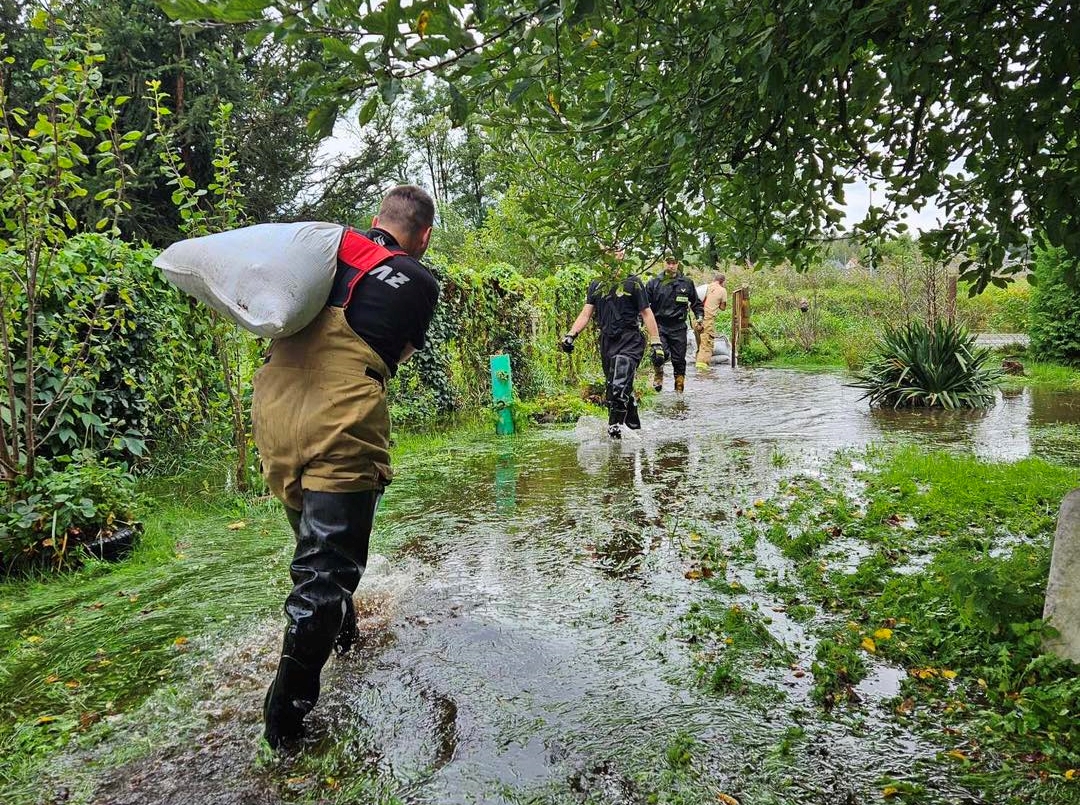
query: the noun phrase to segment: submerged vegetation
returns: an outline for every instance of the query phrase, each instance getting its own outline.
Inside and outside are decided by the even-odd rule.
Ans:
[[[1058,504],[1065,493],[1080,482],[1080,471],[1032,459],[1009,464],[986,463],[971,457],[906,448],[868,453],[866,469],[850,470],[860,457],[838,456],[833,482],[796,475],[780,482],[778,495],[742,513],[739,541],[768,539],[792,564],[770,567],[757,598],[763,608],[769,599],[808,625],[812,635],[811,699],[834,718],[847,721],[864,712],[887,717],[930,738],[983,796],[1028,802],[1067,802],[1080,764],[1080,681],[1075,664],[1043,654],[1041,642],[1047,628],[1041,619],[1051,542]],[[899,687],[877,702],[860,683],[893,667],[902,669]],[[738,595],[722,574],[709,581],[719,607]],[[712,624],[695,617],[687,621],[699,639],[716,630]],[[918,790],[893,792],[906,801],[919,802]],[[713,666],[721,677],[728,673],[722,660]],[[763,647],[771,641],[767,634],[751,641]],[[853,473],[857,486],[843,479]]]
[[[799,433],[724,430],[730,410],[645,391],[645,428],[620,446],[601,445],[603,381],[594,327],[582,333],[571,356],[556,349],[613,246],[628,246],[627,269],[649,275],[669,250],[697,282],[727,271],[729,289],[749,288],[751,329],[739,345],[742,364],[844,368],[867,393],[880,433],[928,408],[983,409],[1005,396],[1073,399],[1080,391],[1077,206],[1063,179],[1075,174],[1076,142],[1059,136],[1075,90],[1058,58],[1070,46],[1061,3],[996,11],[990,25],[957,0],[927,8],[765,5],[669,4],[648,15],[635,3],[383,4],[358,20],[355,5],[258,0],[79,0],[57,5],[0,0],[0,677],[0,800],[16,803],[111,801],[109,786],[148,756],[176,771],[194,742],[211,767],[206,799],[253,781],[270,802],[406,802],[422,797],[468,798],[470,740],[498,761],[481,794],[518,802],[806,805],[872,795],[903,802],[994,801],[1064,805],[1080,798],[1080,678],[1077,666],[1043,653],[1042,606],[1055,516],[1063,494],[1080,483],[1078,430],[1065,413],[1018,425],[1026,459],[1007,464],[902,445],[807,459]],[[399,563],[419,610],[393,621],[372,602],[370,640],[339,664],[312,742],[291,758],[257,754],[259,704],[276,647],[292,537],[279,505],[264,494],[250,428],[250,382],[267,345],[222,323],[166,282],[151,264],[160,245],[254,221],[324,219],[365,228],[382,189],[403,179],[425,183],[439,204],[429,261],[442,295],[425,347],[389,381],[395,457],[408,470],[388,489],[372,548]],[[838,230],[843,184],[863,171],[885,176],[889,198],[901,207],[946,191],[960,217],[915,239],[878,207],[848,236]],[[518,440],[491,440],[489,357],[509,354]],[[123,562],[99,562],[84,547],[141,523],[141,541]],[[972,334],[997,332],[1032,343],[991,353]],[[958,153],[983,165],[963,182],[949,175]],[[690,382],[740,384],[749,375],[717,370]],[[958,411],[945,424],[978,427],[980,412]],[[883,164],[882,145],[904,150],[903,164]],[[174,24],[175,17],[218,16],[210,25]],[[384,660],[407,670],[383,686]],[[888,116],[887,141],[864,122]],[[1027,59],[1034,80],[1019,83],[1013,71]],[[333,132],[350,153],[318,147]]]

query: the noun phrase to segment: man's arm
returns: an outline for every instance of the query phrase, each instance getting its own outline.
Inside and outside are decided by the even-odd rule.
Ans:
[[[409,359],[416,351],[411,342],[407,342],[402,352],[398,362],[403,363]]]
[[[570,328],[567,334],[575,338],[587,326],[593,314],[594,305],[586,303]]]
[[[648,334],[650,343],[658,343],[661,341],[657,323],[651,307],[647,307],[640,311],[641,316]]]

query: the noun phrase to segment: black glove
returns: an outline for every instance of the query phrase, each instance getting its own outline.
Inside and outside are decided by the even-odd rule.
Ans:
[[[659,367],[664,364],[668,357],[661,342],[655,342],[650,345],[651,349],[651,361],[655,367]]]
[[[573,352],[574,347],[574,343],[576,336],[568,332],[559,342],[558,345],[559,349],[569,354]]]

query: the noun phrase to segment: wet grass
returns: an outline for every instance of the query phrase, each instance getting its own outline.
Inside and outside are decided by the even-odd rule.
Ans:
[[[4,582],[0,609],[0,695],[5,713],[0,731],[0,786],[23,782],[39,761],[92,731],[96,723],[138,706],[156,687],[171,683],[178,655],[191,651],[197,638],[273,612],[283,599],[291,535],[277,505],[222,499],[199,503],[158,501],[158,508],[146,517],[144,538],[131,558],[115,566],[95,562],[60,578],[37,578]]]
[[[1080,795],[1080,679],[1075,665],[1042,654],[1042,607],[1057,510],[1064,493],[1080,483],[1080,470],[1033,459],[1007,464],[907,447],[868,451],[866,468],[842,473],[838,465],[818,479],[798,476],[780,483],[776,495],[741,512],[738,529],[744,544],[753,546],[750,531],[774,544],[795,568],[794,578],[768,581],[763,592],[788,602],[816,632],[811,699],[834,717],[851,720],[863,707],[854,687],[883,661],[906,670],[899,696],[891,703],[886,716],[929,737],[941,747],[941,762],[949,777],[1002,802],[1074,803]],[[913,802],[932,800],[934,785],[913,780],[883,780],[888,797]]]
[[[1047,390],[1076,392],[1080,390],[1080,368],[1051,363],[1028,361],[1021,356],[1025,371],[1025,375],[1008,375],[1003,382],[1003,388],[1021,388],[1027,386],[1036,386]]]
[[[5,802],[35,801],[38,774],[53,756],[71,745],[91,746],[109,734],[109,724],[136,710],[153,694],[184,683],[185,661],[217,651],[225,634],[241,634],[256,621],[276,618],[287,591],[293,537],[278,502],[265,496],[248,497],[221,492],[221,477],[204,472],[148,480],[142,485],[148,501],[143,517],[145,533],[132,556],[117,564],[90,561],[77,571],[6,579],[0,583],[0,799]],[[469,428],[399,436],[394,458],[406,458],[422,472],[424,466],[441,467],[453,462],[471,433],[487,429],[483,422]],[[394,531],[375,529],[372,552],[393,551]],[[141,751],[149,751],[156,738],[143,739]],[[176,737],[169,729],[158,738]]]

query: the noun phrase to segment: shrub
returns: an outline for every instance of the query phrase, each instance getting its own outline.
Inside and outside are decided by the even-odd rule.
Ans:
[[[1075,261],[1070,261],[1060,249],[1043,250],[1038,254],[1035,272],[1037,283],[1032,294],[1032,301],[1030,333],[1032,350],[1038,358],[1080,366],[1080,272]]]
[[[131,523],[137,502],[134,479],[125,466],[96,458],[89,450],[78,450],[68,457],[57,458],[48,465],[42,464],[37,475],[30,479],[24,478],[8,489],[5,504],[0,514],[0,566],[8,568],[48,560],[59,566],[71,563],[72,547],[112,533],[119,525]]]
[[[46,278],[41,282],[37,304],[35,400],[42,414],[38,450],[43,459],[57,459],[78,448],[88,448],[127,463],[144,456],[147,442],[157,439],[181,440],[193,434],[223,392],[219,387],[208,317],[193,310],[187,299],[168,283],[152,265],[155,252],[100,235],[88,234],[71,238],[55,255]],[[23,396],[24,340],[17,325],[11,346],[16,356],[15,399]],[[26,318],[25,297],[12,296],[8,313],[15,319]],[[0,406],[7,410],[7,393],[0,387]]]
[[[992,356],[990,350],[976,346],[974,337],[961,327],[938,320],[931,329],[919,320],[898,328],[887,327],[874,356],[852,385],[865,390],[864,399],[868,398],[871,405],[889,406],[895,409],[906,407],[934,407],[950,409],[987,407],[994,401],[994,388],[1000,380],[1000,373],[986,365]]]

